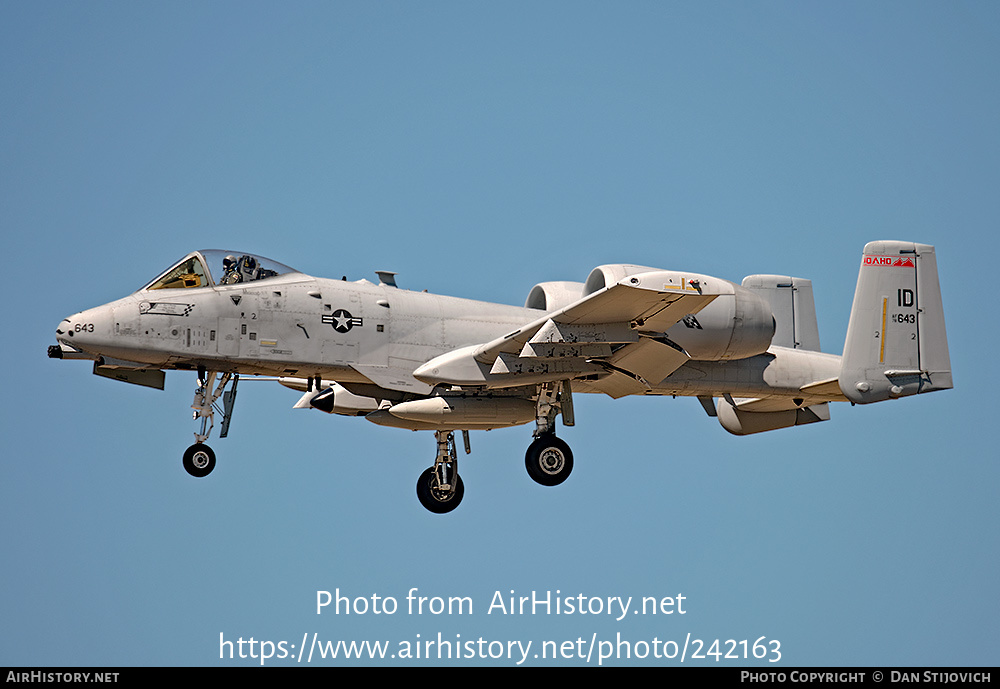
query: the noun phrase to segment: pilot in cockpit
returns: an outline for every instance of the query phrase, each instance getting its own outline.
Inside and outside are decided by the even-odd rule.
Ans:
[[[252,256],[244,255],[237,259],[234,255],[227,255],[223,260],[223,264],[224,274],[220,284],[233,284],[255,280],[256,274],[257,262]]]
[[[248,255],[243,255],[238,258],[232,255],[227,255],[223,260],[224,274],[220,284],[234,284],[242,282],[248,282],[273,276],[279,274],[275,271],[262,268],[255,257]]]
[[[231,255],[226,255],[223,260],[223,275],[220,281],[221,284],[234,284],[240,282],[242,278],[238,269],[238,262],[235,256]]]

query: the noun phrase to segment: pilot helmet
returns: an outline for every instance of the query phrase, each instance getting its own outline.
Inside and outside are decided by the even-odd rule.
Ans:
[[[237,260],[235,256],[231,255],[226,255],[223,260],[223,267],[225,271],[232,270],[235,266]]]

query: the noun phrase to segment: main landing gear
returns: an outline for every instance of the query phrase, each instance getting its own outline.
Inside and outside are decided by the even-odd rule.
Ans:
[[[423,507],[436,514],[448,513],[457,508],[464,495],[464,485],[458,471],[458,464],[454,433],[447,431],[437,431],[437,455],[434,465],[422,472],[416,484],[417,497]],[[528,474],[536,482],[545,486],[556,486],[565,481],[571,473],[573,465],[573,455],[567,443],[548,431],[538,436],[526,450],[525,463]],[[468,453],[467,431],[462,431],[466,438],[466,449]]]
[[[525,455],[525,466],[530,477],[539,484],[546,486],[559,485],[567,479],[573,469],[573,456],[569,446],[555,435],[555,419],[558,413],[562,412],[564,425],[573,426],[575,421],[570,383],[568,379],[560,384],[552,383],[539,385],[536,412],[536,421],[535,440],[528,448]]]
[[[559,383],[547,383],[538,386],[535,439],[525,452],[525,466],[530,477],[539,484],[546,486],[555,486],[564,482],[569,476],[573,467],[573,454],[568,444],[555,436],[555,417],[562,412],[564,425],[574,426],[574,419],[570,381]],[[431,512],[440,514],[447,513],[458,507],[464,495],[464,486],[458,472],[458,463],[454,431],[436,431],[437,453],[434,465],[423,472],[417,480],[416,491],[420,503]],[[470,451],[468,431],[462,430],[467,455]]]
[[[452,511],[459,505],[464,495],[464,486],[458,472],[458,464],[454,433],[450,431],[436,431],[437,447],[437,454],[434,465],[423,472],[418,479],[416,489],[418,500],[429,511],[440,514]],[[470,451],[467,431],[462,431],[465,442],[466,454]]]
[[[209,475],[215,467],[216,463],[215,453],[205,442],[208,438],[214,425],[214,415],[216,411],[223,417],[219,437],[223,438],[227,436],[235,401],[239,375],[231,373],[206,372],[202,367],[198,369],[198,386],[196,390],[192,407],[195,411],[193,416],[195,420],[201,419],[200,432],[195,433],[196,442],[185,451],[182,462],[185,470],[192,476],[200,478]],[[222,396],[222,408],[215,404]],[[231,382],[231,390],[225,390]]]
[[[545,486],[553,486],[558,485],[565,481],[571,473],[573,465],[573,455],[567,443],[557,437],[552,432],[539,435],[528,448],[525,454],[525,466],[530,477],[536,482]]]

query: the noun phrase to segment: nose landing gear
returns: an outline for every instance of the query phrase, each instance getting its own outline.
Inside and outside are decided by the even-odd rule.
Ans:
[[[214,469],[216,462],[215,453],[209,446],[201,443],[195,443],[186,450],[183,457],[183,465],[186,471],[191,475],[195,477],[205,477]]]
[[[201,419],[200,432],[195,433],[196,442],[185,451],[182,462],[187,473],[198,478],[204,477],[211,473],[216,464],[215,453],[205,442],[208,438],[214,425],[214,415],[217,411],[223,416],[219,437],[223,438],[227,436],[235,400],[239,375],[231,373],[223,373],[216,382],[217,372],[207,372],[203,369],[198,370],[198,387],[195,392],[192,407],[195,411],[193,416],[194,420]],[[220,396],[223,400],[222,409],[216,403]],[[232,382],[230,391],[225,389]]]

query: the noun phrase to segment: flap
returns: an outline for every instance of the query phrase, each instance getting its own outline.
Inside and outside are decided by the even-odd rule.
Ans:
[[[690,359],[684,350],[666,338],[642,338],[638,343],[624,347],[608,360],[617,369],[623,369],[637,377],[637,381],[643,384],[645,389],[650,389],[659,383]]]

